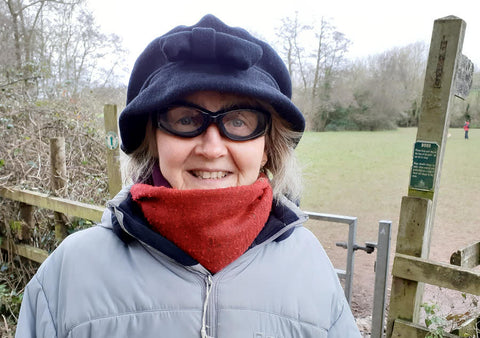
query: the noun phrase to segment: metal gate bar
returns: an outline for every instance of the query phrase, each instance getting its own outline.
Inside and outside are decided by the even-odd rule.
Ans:
[[[338,277],[344,279],[345,281],[344,293],[349,305],[351,305],[354,264],[354,251],[356,234],[357,226],[357,217],[343,216],[339,215],[327,214],[307,211],[306,213],[308,214],[310,219],[338,223],[346,224],[349,226],[347,248],[347,261],[345,270],[336,269]]]
[[[391,228],[392,222],[390,221],[383,220],[379,222],[378,242],[376,244],[377,250],[375,266],[375,277],[372,319],[372,327],[371,338],[380,338],[384,337],[384,326],[387,291],[387,281],[389,270],[389,257],[391,237]]]

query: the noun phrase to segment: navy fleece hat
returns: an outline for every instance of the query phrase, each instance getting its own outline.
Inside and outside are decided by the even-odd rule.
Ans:
[[[179,26],[151,42],[139,57],[136,62],[130,78],[127,96],[127,105],[120,115],[119,122],[123,151],[128,154],[138,148],[143,141],[149,114],[159,110],[171,103],[193,92],[209,90],[239,94],[260,99],[272,105],[279,115],[289,123],[294,131],[304,132],[305,121],[301,113],[291,100],[291,80],[284,63],[275,51],[266,43],[255,38],[246,31],[240,28],[229,27],[212,15],[207,15],[192,27]]]

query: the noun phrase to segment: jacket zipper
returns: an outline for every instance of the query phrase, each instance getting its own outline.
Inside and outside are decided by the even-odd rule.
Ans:
[[[201,337],[204,338],[214,338],[212,337],[207,335],[207,329],[211,329],[210,328],[206,323],[207,319],[207,310],[213,283],[211,275],[208,275],[205,279],[206,287],[206,291],[204,303],[203,308],[202,320]]]
[[[215,315],[214,302],[211,302],[210,309],[208,306],[210,299],[210,295],[212,291],[213,285],[212,275],[208,274],[205,278],[206,288],[205,300],[204,301],[202,319],[201,338],[215,338],[207,334],[207,329],[209,333],[213,333],[215,328],[210,325],[207,325],[207,319],[210,324],[215,322]],[[280,232],[278,232],[267,240],[262,243],[264,245],[272,241],[276,238],[290,229],[296,226],[305,222],[309,218],[304,214],[302,215],[297,215],[299,219],[291,223]],[[124,227],[123,222],[118,216],[117,218],[122,229],[122,230],[140,242],[144,245],[153,249],[159,251],[158,249],[154,248],[149,245],[145,243],[140,239],[133,235]],[[119,211],[115,205],[110,203],[106,205],[113,208],[112,212],[115,214]]]

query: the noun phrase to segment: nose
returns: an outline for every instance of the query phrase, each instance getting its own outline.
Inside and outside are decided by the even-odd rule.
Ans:
[[[227,148],[225,142],[225,138],[221,134],[219,129],[215,124],[211,124],[205,131],[204,133],[198,136],[200,141],[195,148],[196,155],[201,155],[207,158],[212,158],[210,159],[218,158],[225,155],[227,152]]]

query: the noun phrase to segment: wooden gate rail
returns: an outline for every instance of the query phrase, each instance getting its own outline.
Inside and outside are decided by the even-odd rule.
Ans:
[[[480,265],[480,242],[477,242],[459,250],[452,254],[450,258],[450,263],[454,265],[461,266],[465,268],[473,268]]]
[[[42,193],[31,191],[12,188],[4,188],[0,187],[0,197],[24,203],[30,205],[51,210],[71,216],[77,217],[90,220],[96,222],[100,221],[105,208],[103,207],[52,196]],[[37,262],[42,263],[48,256],[48,252],[44,250],[31,246],[22,244],[15,244],[12,240],[8,240],[0,237],[0,248]]]
[[[480,265],[480,242],[476,242],[456,251],[451,255],[450,260],[450,264],[460,266],[463,268],[470,269],[475,268]],[[451,332],[461,337],[465,337],[473,332],[477,332],[479,327],[480,321],[478,314],[473,313],[470,317],[463,322],[460,327]]]
[[[392,335],[392,337],[398,337],[419,338],[424,338],[428,332],[425,327],[411,322],[400,319],[395,319],[395,330]],[[457,338],[459,336],[447,333],[442,333],[442,337],[447,338]]]
[[[480,296],[480,272],[464,267],[443,263],[408,255],[396,254],[394,260],[392,271],[392,275],[401,279],[415,282],[419,282],[446,288],[457,291]],[[410,321],[397,318],[394,322],[393,327],[393,331],[391,337],[425,337],[429,331],[425,327]],[[443,337],[459,337],[456,335],[452,335],[447,333],[443,333]]]
[[[432,260],[426,259],[396,253],[392,270],[392,274],[398,277],[405,279],[429,284],[475,295],[480,296],[480,272],[446,263],[436,262]]]
[[[100,221],[105,208],[103,207],[85,203],[73,201],[58,197],[51,196],[47,194],[32,191],[10,188],[0,188],[0,196],[8,199],[51,210],[65,214],[70,216],[74,216],[94,221]]]
[[[1,244],[0,248],[9,252],[14,255],[18,255],[38,263],[41,263],[48,257],[49,253],[45,250],[28,245],[20,244],[15,244],[11,239],[7,239],[0,237]]]

